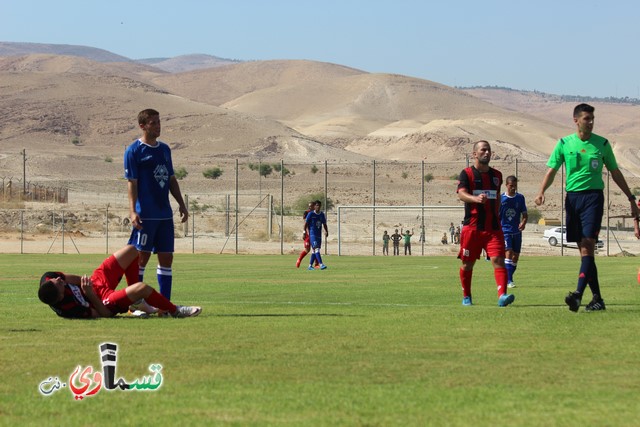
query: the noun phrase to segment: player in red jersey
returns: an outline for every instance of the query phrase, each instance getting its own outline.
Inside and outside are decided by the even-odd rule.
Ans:
[[[458,256],[463,263],[459,273],[463,292],[463,305],[468,306],[472,305],[471,287],[474,264],[480,257],[484,248],[492,263],[498,291],[498,305],[502,307],[509,305],[515,300],[515,296],[507,293],[507,271],[505,267],[505,244],[499,215],[500,203],[500,188],[503,181],[501,172],[489,166],[492,152],[490,145],[487,141],[482,140],[474,143],[473,150],[474,165],[461,171],[457,189],[458,198],[465,203],[465,215],[460,240],[460,250]]]
[[[127,245],[106,259],[93,273],[91,277],[74,275],[55,271],[45,273],[41,278],[38,293],[39,300],[51,307],[58,316],[69,318],[85,318],[112,317],[119,313],[127,312],[131,306],[144,299],[152,306],[169,313],[174,317],[188,317],[197,316],[201,311],[201,307],[176,306],[154,289],[146,284],[138,281],[138,252],[135,246]],[[124,274],[128,285],[125,289],[115,290]]]
[[[305,230],[303,233],[303,243],[304,247],[298,258],[296,263],[296,267],[299,268],[300,265],[305,256],[310,252],[311,248],[309,233],[307,233],[305,228]],[[303,221],[305,221],[308,214],[315,209],[315,203],[312,201],[308,203],[308,209],[304,212],[303,217]],[[316,266],[318,266],[318,262],[316,260]]]

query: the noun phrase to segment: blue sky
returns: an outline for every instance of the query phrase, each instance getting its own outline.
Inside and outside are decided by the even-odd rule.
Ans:
[[[134,59],[201,53],[239,60],[306,59],[340,64],[368,71],[402,74],[426,79],[452,86],[494,85],[553,93],[592,96],[640,97],[640,51],[637,46],[640,36],[640,2],[628,0],[520,1],[341,0],[308,1],[302,0],[184,0],[180,1],[114,0],[95,2],[91,0],[0,0],[0,41],[85,45],[103,49]]]

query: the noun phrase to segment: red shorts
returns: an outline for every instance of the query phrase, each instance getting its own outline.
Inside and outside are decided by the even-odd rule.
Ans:
[[[460,250],[458,256],[462,261],[474,261],[480,258],[483,248],[489,257],[505,257],[505,245],[503,233],[501,229],[493,231],[481,231],[466,225],[461,231],[460,242]]]
[[[303,242],[304,248],[307,252],[310,251],[311,247],[309,234],[305,233],[305,238],[304,236]]]
[[[91,280],[96,294],[107,308],[115,314],[127,312],[131,301],[127,296],[125,289],[115,290],[119,283],[124,273],[124,271],[118,263],[115,257],[111,255],[94,271]]]

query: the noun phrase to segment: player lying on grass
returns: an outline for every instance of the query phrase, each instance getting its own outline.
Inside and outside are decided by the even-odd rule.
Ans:
[[[128,311],[130,306],[137,304],[144,300],[150,305],[175,317],[190,317],[197,316],[201,311],[201,307],[176,306],[147,284],[138,281],[138,253],[135,246],[127,245],[106,259],[93,273],[91,277],[68,274],[60,272],[47,272],[41,278],[38,293],[39,300],[51,307],[58,316],[69,318],[84,318],[111,317]],[[127,282],[127,288],[115,290],[124,274]]]

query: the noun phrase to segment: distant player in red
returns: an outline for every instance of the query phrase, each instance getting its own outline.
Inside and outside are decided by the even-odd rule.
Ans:
[[[507,293],[507,271],[505,267],[505,243],[499,215],[500,203],[500,188],[503,181],[501,172],[489,166],[492,152],[490,145],[487,141],[482,140],[474,143],[473,150],[474,165],[463,170],[460,175],[457,191],[458,198],[465,203],[465,216],[461,232],[459,257],[462,262],[460,277],[463,293],[462,305],[467,306],[472,306],[471,285],[474,265],[481,255],[483,248],[492,262],[498,293],[498,305],[502,307],[509,305],[515,300],[515,296]]]
[[[303,241],[304,249],[300,254],[296,262],[296,266],[298,269],[300,265],[305,256],[310,252],[311,248],[309,233],[308,234],[305,229],[303,232]],[[306,216],[307,218],[308,213],[314,210],[315,205],[316,204],[312,201],[308,203],[308,209],[304,212],[303,217],[303,221],[306,221]],[[319,264],[316,260],[316,266]]]
[[[169,313],[174,317],[188,317],[197,316],[201,311],[201,307],[176,306],[154,289],[146,284],[138,281],[138,252],[135,246],[127,245],[106,259],[93,273],[91,277],[68,274],[56,271],[44,273],[40,281],[38,296],[41,301],[49,306],[58,316],[68,318],[85,318],[112,317],[119,313],[124,313],[128,311],[129,307],[144,299],[151,305]],[[124,274],[128,285],[125,289],[115,290]]]

